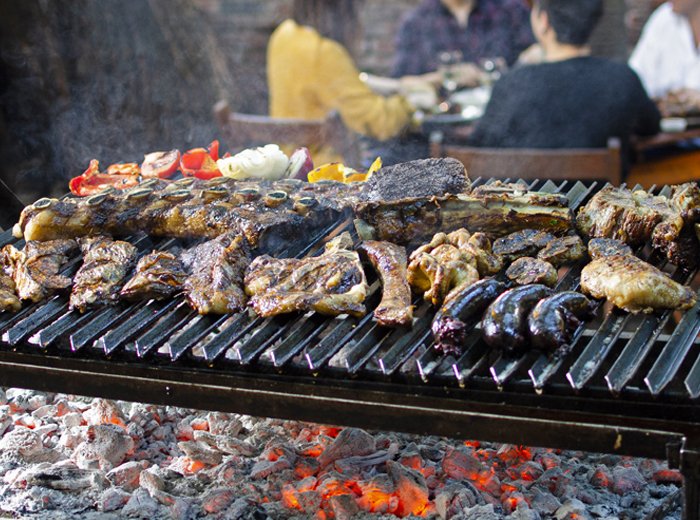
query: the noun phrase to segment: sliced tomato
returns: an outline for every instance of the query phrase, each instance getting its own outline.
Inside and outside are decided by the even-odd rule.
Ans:
[[[138,163],[117,163],[110,165],[107,169],[106,174],[111,175],[133,175],[135,176],[140,174],[140,169]]]
[[[173,150],[150,153],[144,156],[144,160],[141,166],[141,176],[148,177],[169,178],[178,168],[180,161],[180,151],[174,148]]]
[[[219,156],[219,142],[216,140],[210,144],[208,149],[202,148],[196,148],[183,153],[180,159],[180,169],[185,176],[193,176],[202,179],[209,179],[222,176],[216,164]]]

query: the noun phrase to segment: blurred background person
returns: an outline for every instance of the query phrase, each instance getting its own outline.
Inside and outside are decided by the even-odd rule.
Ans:
[[[629,60],[629,64],[637,72],[650,96],[661,99],[661,109],[671,115],[700,111],[700,0],[674,0],[665,2],[655,10],[645,25],[640,38]]]
[[[622,142],[624,157],[630,134],[651,135],[659,131],[660,114],[656,106],[646,93],[637,75],[626,64],[591,56],[587,42],[603,11],[603,0],[535,0],[531,12],[531,23],[534,34],[543,50],[544,62],[515,68],[494,84],[492,96],[469,141],[471,145],[487,147],[552,148],[606,148],[609,137],[619,137]]]
[[[488,60],[502,59],[505,64],[509,66],[515,63],[520,53],[531,45],[534,40],[528,21],[528,10],[523,0],[424,0],[420,5],[409,13],[400,26],[396,40],[396,52],[392,75],[397,77],[438,72],[445,61],[460,61],[461,65],[451,67],[456,82],[464,86],[477,86],[481,77],[479,63]]]
[[[356,0],[294,0],[292,18],[282,22],[270,37],[267,55],[267,73],[269,92],[269,112],[272,117],[311,119],[323,119],[336,110],[347,127],[357,133],[384,141],[404,132],[409,126],[417,105],[427,96],[427,104],[435,103],[431,87],[414,77],[404,89],[400,81],[389,81],[395,94],[384,96],[373,91],[366,81],[362,81],[353,58],[358,36],[358,12],[363,2]],[[341,159],[330,150],[312,150],[312,155],[317,164]],[[417,93],[412,102],[408,98],[410,94]]]

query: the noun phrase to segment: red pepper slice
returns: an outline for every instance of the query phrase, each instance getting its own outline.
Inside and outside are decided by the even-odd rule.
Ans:
[[[72,193],[78,196],[88,196],[98,193],[111,186],[117,189],[125,189],[137,186],[139,182],[138,175],[128,174],[112,174],[108,173],[104,174],[99,172],[99,162],[94,159],[90,161],[90,165],[82,175],[72,178],[69,184],[69,188]],[[112,165],[116,167],[122,165]],[[113,167],[112,171],[116,171]]]
[[[117,163],[110,165],[107,169],[106,174],[111,175],[140,175],[140,169],[138,163]]]
[[[219,156],[219,143],[216,139],[210,144],[208,149],[202,148],[196,148],[183,153],[180,159],[180,169],[185,176],[193,176],[202,179],[209,179],[222,176],[216,164]]]

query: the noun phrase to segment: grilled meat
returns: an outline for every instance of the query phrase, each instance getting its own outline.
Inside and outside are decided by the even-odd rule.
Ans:
[[[463,164],[458,160],[451,158],[429,158],[402,163],[381,168],[376,174],[370,177],[362,187],[360,197],[361,201],[391,201],[407,199],[426,198],[437,195],[467,193],[470,189],[470,182]]]
[[[21,307],[21,303],[16,294],[16,286],[12,278],[4,273],[0,273],[0,311],[8,311],[17,312]]]
[[[487,278],[468,285],[462,286],[451,292],[449,296],[436,314],[431,327],[435,343],[436,350],[444,353],[459,354],[469,332],[473,327],[473,320],[478,319],[489,305],[506,289],[506,285],[492,278]]]
[[[243,280],[245,272],[250,263],[250,255],[249,246],[244,236],[228,233],[196,246],[182,254],[182,262],[190,274],[185,281],[183,287],[187,298],[191,306],[200,314],[224,314],[244,310],[247,299],[243,289]]]
[[[634,256],[628,255],[614,255],[597,258],[583,268],[581,275],[581,288],[583,292],[595,298],[605,298],[619,308],[635,313],[640,311],[648,313],[660,309],[688,309],[696,303],[696,295],[690,288],[679,284],[655,267]]]
[[[653,247],[666,255],[670,262],[690,270],[697,266],[700,244],[693,229],[694,224],[700,221],[700,187],[695,183],[688,183],[672,187],[671,197],[651,195],[643,191],[632,191],[622,188],[606,187],[595,195],[579,212],[576,223],[580,231],[590,237],[601,237],[618,239],[632,246],[640,245],[651,240]]]
[[[477,270],[481,276],[487,276],[497,274],[503,267],[503,258],[499,255],[492,252],[492,245],[486,234],[481,232],[476,232],[470,236],[465,246],[458,246],[473,256],[476,262],[476,266]],[[451,233],[447,236],[450,236],[454,233]]]
[[[517,285],[540,284],[552,287],[558,282],[558,275],[556,270],[552,264],[542,260],[530,257],[521,257],[516,260],[510,265],[506,271],[506,276]]]
[[[151,299],[163,299],[172,295],[181,290],[187,275],[178,257],[169,252],[161,251],[154,251],[140,259],[137,264],[135,274],[124,286],[121,291],[121,297],[128,300]]]
[[[173,183],[148,183],[146,187],[140,186],[126,192],[113,191],[82,199],[42,199],[24,209],[14,231],[28,239],[46,240],[53,238],[73,237],[101,233],[120,235],[141,231],[154,236],[169,236],[187,238],[213,238],[227,232],[243,234],[251,244],[267,251],[286,243],[289,236],[310,233],[335,221],[344,209],[354,200],[355,194],[343,183],[329,181],[312,184],[292,179],[276,181],[235,181],[224,177],[205,181],[186,178]]]
[[[11,245],[5,246],[2,251],[2,262],[7,272],[12,278],[16,287],[17,296],[22,300],[41,301],[57,290],[69,288],[71,284],[71,277],[59,274],[61,268],[77,245],[74,240],[53,240],[45,242],[29,241],[21,252]]]
[[[467,230],[459,229],[448,235],[444,233],[437,233],[430,242],[415,250],[409,257],[408,274],[408,281],[415,292],[423,293],[424,299],[435,305],[440,305],[451,290],[459,286],[476,282],[479,278],[476,259],[466,248],[471,236]]]
[[[374,315],[378,323],[384,326],[407,326],[412,323],[413,317],[411,298],[411,290],[407,278],[407,260],[405,248],[388,242],[370,241],[364,241],[359,248],[368,258],[379,275],[382,282],[383,290],[382,298],[378,306],[374,311]]]
[[[487,309],[481,323],[483,338],[488,345],[501,351],[508,355],[520,355],[524,350],[528,341],[528,326],[527,319],[530,312],[538,301],[551,295],[553,290],[541,284],[534,284],[519,287],[509,290],[500,295]]]
[[[563,195],[538,192],[526,192],[521,186],[493,183],[476,189],[470,194],[463,194],[391,201],[371,201],[357,203],[354,208],[358,226],[363,230],[363,237],[403,244],[424,240],[437,231],[447,232],[463,227],[472,231],[481,231],[493,237],[528,228],[533,228],[559,235],[564,234],[572,228],[572,217],[567,198]]]
[[[573,291],[565,291],[539,301],[528,317],[528,327],[530,335],[530,342],[533,347],[549,352],[555,352],[569,344],[572,335],[578,327],[581,319],[586,319],[592,316],[593,304],[587,297],[580,293]]]
[[[133,245],[123,241],[115,241],[105,236],[96,236],[78,240],[83,254],[83,262],[74,279],[74,283],[70,298],[70,308],[84,312],[89,308],[103,304],[117,303],[120,290],[127,279],[128,274],[136,260],[137,250]]]
[[[578,261],[585,257],[586,253],[586,249],[580,237],[576,235],[556,238],[550,242],[542,249],[537,254],[537,258],[545,261],[557,267]]]
[[[553,241],[555,237],[549,233],[534,229],[523,229],[497,239],[493,244],[493,252],[503,257],[505,262],[512,262],[517,259],[523,257],[530,257],[534,256],[549,243]]]
[[[592,259],[596,259],[602,257],[620,255],[633,255],[632,249],[622,241],[614,239],[602,238],[594,238],[589,241],[588,246],[588,253]]]
[[[363,303],[369,290],[363,269],[357,252],[349,250],[351,241],[345,232],[341,237],[327,244],[324,253],[319,256],[300,259],[276,259],[266,255],[257,257],[251,264],[245,276],[245,292],[251,297],[250,304],[258,315],[265,317],[291,312],[312,310],[325,315],[335,316],[346,313],[358,317],[367,313]]]

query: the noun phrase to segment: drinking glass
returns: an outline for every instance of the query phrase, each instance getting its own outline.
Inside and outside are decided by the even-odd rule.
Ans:
[[[444,51],[438,54],[439,68],[438,67],[441,77],[441,84],[447,98],[456,91],[458,84],[457,78],[455,72],[455,67],[462,62],[463,57],[461,51],[457,50],[452,51]]]
[[[482,84],[487,87],[491,87],[507,70],[507,63],[503,57],[484,57],[477,62],[479,66],[484,73],[482,77]]]

